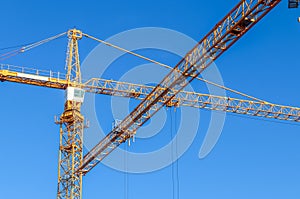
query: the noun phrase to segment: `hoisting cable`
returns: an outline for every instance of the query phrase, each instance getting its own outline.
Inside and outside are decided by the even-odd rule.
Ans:
[[[60,34],[59,34],[43,40],[36,42],[25,45],[20,48],[19,48],[15,50],[10,51],[0,55],[0,60],[4,60],[9,58],[13,56],[15,56],[21,53],[23,53],[34,48],[51,41],[59,38],[60,37],[64,36],[67,32],[65,32]],[[14,48],[14,47],[9,47],[5,48],[1,48],[3,49],[7,49]],[[19,45],[15,47],[18,47],[21,45]]]
[[[180,197],[180,186],[179,171],[179,163],[178,148],[178,141],[176,137],[175,139],[175,147],[176,163],[176,174],[177,190],[177,199],[181,198]],[[175,132],[178,133],[177,126],[177,113],[175,107],[174,109],[174,116],[175,114],[174,118],[175,122],[174,121],[175,125],[174,123],[175,128]]]
[[[179,157],[178,156],[178,151],[177,128],[177,121],[176,107],[171,107],[170,110],[170,114],[171,126],[170,131],[171,129],[171,159],[172,163],[171,167],[172,171],[172,191],[173,199],[179,199],[179,178],[178,161]],[[174,158],[175,156],[175,160]]]
[[[145,60],[153,63],[164,67],[169,69],[173,69],[173,67],[167,65],[152,59],[146,57],[136,53],[128,50],[116,45],[112,44],[108,42],[94,37],[87,34],[83,33],[83,36],[94,40],[119,50],[124,52],[135,56]],[[195,78],[206,83],[214,86],[231,92],[237,94],[255,101],[262,102],[266,102],[266,101],[246,94],[238,91],[218,84],[204,79],[199,77],[197,77]]]
[[[129,145],[125,144],[125,148],[124,163],[124,171],[125,169],[124,174],[124,199],[128,199],[129,197],[128,198],[129,194],[129,181],[128,166],[128,146]]]
[[[170,136],[171,144],[171,170],[172,186],[172,198],[175,199],[175,182],[174,165],[174,151],[173,134],[173,119],[172,108],[169,109],[170,119],[171,124],[170,127],[170,132],[171,138]]]

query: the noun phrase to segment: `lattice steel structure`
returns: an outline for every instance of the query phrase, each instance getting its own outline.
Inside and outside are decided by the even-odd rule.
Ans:
[[[81,114],[81,110],[80,110],[82,102],[71,98],[71,100],[67,95],[64,111],[60,118],[56,123],[60,124],[60,143],[59,150],[58,173],[58,178],[57,199],[81,199],[82,193],[82,173],[74,171],[82,164],[83,154],[83,140],[84,118]],[[67,93],[72,86],[77,86],[81,84],[81,78],[79,57],[78,48],[78,40],[82,38],[82,34],[80,30],[73,29],[68,32],[69,41],[68,44],[66,64],[67,72],[66,79]]]
[[[83,36],[100,41],[75,29],[69,30],[67,34],[69,39],[66,62],[66,75],[54,72],[0,64],[0,80],[66,90],[66,100],[63,114],[55,122],[60,125],[60,142],[59,151],[58,174],[57,199],[82,199],[82,176],[88,172],[122,143],[133,136],[139,128],[143,124],[164,106],[185,106],[255,116],[300,122],[300,108],[273,104],[262,101],[254,101],[189,92],[183,90],[185,86],[204,71],[214,61],[278,4],[281,0],[242,0],[190,51],[156,87],[102,79],[94,78],[82,83],[80,69],[80,64],[78,48],[78,42]],[[83,140],[84,118],[81,113],[84,92],[126,97],[142,100],[141,103],[102,140],[88,153],[83,158]],[[10,56],[21,53],[66,34],[66,32],[53,37],[22,48],[4,56]]]
[[[145,98],[132,112],[84,157],[83,163],[79,170],[86,174],[88,172],[94,167],[116,148],[128,139],[134,136],[138,128],[144,124],[148,120],[166,104],[168,104],[188,83],[192,81],[204,71],[207,67],[230,47],[269,12],[281,1],[279,0],[242,0],[217,25],[177,64],[174,68]],[[163,103],[158,102],[163,101]]]
[[[275,119],[299,122],[300,108],[275,104],[264,101],[253,101],[245,99],[239,99],[230,97],[218,96],[186,91],[181,91],[165,106],[176,107],[186,106],[189,107],[227,112]],[[134,98],[132,99],[144,100],[151,92],[156,87],[147,85],[136,84],[98,78],[93,78],[83,83],[79,87],[84,89],[85,92],[121,97]],[[66,80],[57,81],[58,73],[42,70],[44,71],[39,70],[0,64],[0,81],[9,81],[28,84],[35,82],[34,86],[38,81],[38,85],[43,86],[48,86],[51,88],[56,88],[63,89],[67,87]],[[64,77],[67,75],[59,74],[59,77]],[[165,103],[162,98],[159,103]],[[38,76],[31,76],[31,74],[38,74]],[[177,90],[172,92],[177,93]]]

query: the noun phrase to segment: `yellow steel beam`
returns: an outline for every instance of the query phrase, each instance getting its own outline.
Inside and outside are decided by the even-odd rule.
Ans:
[[[187,54],[159,84],[151,92],[134,110],[101,141],[91,150],[85,156],[80,169],[86,173],[90,171],[94,167],[110,153],[122,143],[132,136],[142,125],[161,109],[164,105],[173,100],[176,96],[188,83],[192,81],[204,71],[214,61],[227,50],[280,2],[280,0],[242,0],[190,51]],[[159,103],[163,100],[163,104]]]
[[[1,64],[0,67],[0,81],[6,81],[25,84],[40,86],[45,87],[61,89],[65,89],[67,84],[66,85],[67,81],[65,79],[65,75],[55,72],[48,71],[44,70],[40,70],[29,68],[14,66],[5,64]]]
[[[82,163],[83,157],[83,140],[84,118],[81,114],[81,107],[82,101],[77,101],[74,97],[74,87],[80,87],[81,81],[80,65],[78,49],[78,42],[82,37],[82,32],[72,28],[68,33],[69,40],[68,44],[66,62],[67,74],[63,83],[67,84],[66,89],[67,95],[64,110],[58,122],[60,125],[60,138],[59,157],[57,199],[82,199],[82,173],[75,172]],[[48,82],[63,82],[56,77],[53,78],[51,73]]]
[[[300,108],[296,107],[280,105],[266,102],[256,101],[220,96],[185,91],[181,91],[170,101],[165,106],[185,106],[204,109],[222,111],[240,114],[285,120],[299,122],[300,112]],[[52,73],[50,76],[50,71],[45,71],[7,65],[0,65],[0,81],[8,81],[20,83],[40,86],[61,89],[65,89],[67,86],[67,81],[64,79],[59,79],[66,76],[64,74],[60,74],[60,78],[58,78],[58,73]],[[117,81],[98,78],[93,78],[83,83],[76,86],[82,88],[86,91],[86,92],[114,96],[132,98],[142,100],[144,100],[151,92],[155,87],[151,86]],[[164,103],[163,97],[159,102]],[[17,72],[19,71],[23,71],[23,73]],[[32,75],[35,74],[42,74],[40,75]],[[33,71],[30,74],[29,71]]]

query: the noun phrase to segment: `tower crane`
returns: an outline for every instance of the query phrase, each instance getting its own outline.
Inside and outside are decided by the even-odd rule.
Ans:
[[[188,52],[184,58],[179,62],[156,87],[98,78],[93,78],[83,83],[81,77],[78,41],[85,37],[93,39],[114,47],[114,45],[104,42],[77,29],[73,29],[50,38],[21,48],[0,56],[0,59],[12,56],[24,52],[54,39],[67,35],[69,40],[68,44],[66,62],[67,73],[63,74],[55,72],[15,66],[0,63],[0,81],[5,81],[66,90],[66,101],[64,107],[64,111],[56,122],[60,127],[59,166],[58,173],[57,199],[82,199],[82,177],[99,163],[121,144],[134,136],[140,127],[164,106],[186,106],[234,113],[296,122],[300,122],[300,108],[274,104],[263,101],[255,101],[184,91],[186,85],[195,79],[249,30],[277,5],[281,0],[241,0],[194,48]],[[81,110],[85,92],[138,99],[141,103],[124,119],[102,140],[83,157],[83,132],[85,127],[84,120]],[[135,53],[127,52],[135,55]]]

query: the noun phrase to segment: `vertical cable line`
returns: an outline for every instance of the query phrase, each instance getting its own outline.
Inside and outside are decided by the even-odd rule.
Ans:
[[[177,188],[177,198],[179,199],[180,197],[180,188],[179,173],[179,164],[178,149],[178,141],[179,140],[175,139],[175,147],[176,163],[176,172]],[[175,121],[174,128],[175,126],[175,130],[176,134],[178,132],[177,125],[177,115],[176,108],[174,108]]]
[[[129,145],[125,144],[125,148],[124,163],[124,167],[125,171],[124,176],[124,199],[128,199],[129,197],[128,198],[129,194],[129,183],[128,183],[129,181],[128,176],[129,178],[128,173],[128,153],[127,155],[128,150],[128,146]]]
[[[171,144],[171,168],[172,176],[171,174],[172,182],[172,198],[175,199],[175,183],[174,166],[174,157],[173,159],[174,151],[173,134],[173,115],[172,108],[169,109],[171,123],[170,126],[170,132],[171,138],[170,136]]]

